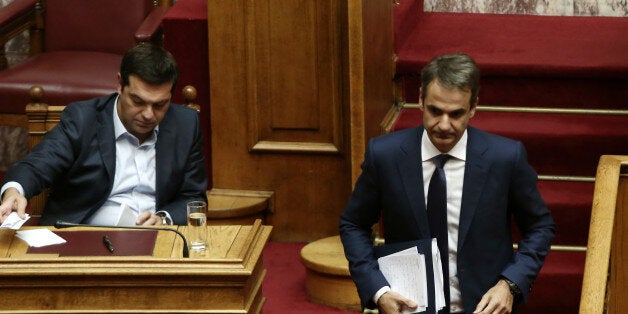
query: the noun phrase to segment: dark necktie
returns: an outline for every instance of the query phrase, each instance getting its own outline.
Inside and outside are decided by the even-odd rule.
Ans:
[[[427,204],[427,211],[430,230],[432,237],[437,239],[442,265],[443,273],[443,282],[445,299],[447,307],[449,306],[449,285],[448,252],[447,206],[447,199],[446,178],[443,166],[451,156],[446,154],[442,154],[433,158],[436,168],[430,180],[428,191]]]

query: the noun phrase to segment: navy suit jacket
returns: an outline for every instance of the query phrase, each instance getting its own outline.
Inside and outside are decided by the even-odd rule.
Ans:
[[[554,234],[554,221],[536,186],[537,174],[528,164],[525,149],[521,143],[482,131],[468,126],[467,152],[459,226],[457,265],[460,288],[465,310],[470,313],[474,310],[483,295],[503,276],[516,283],[522,291],[525,300],[549,250]],[[421,137],[424,127],[419,127],[395,132],[370,140],[362,167],[362,173],[356,182],[353,192],[340,218],[339,230],[349,264],[352,278],[355,282],[363,307],[374,307],[372,296],[382,287],[389,284],[381,273],[373,253],[372,225],[378,222],[381,216],[386,243],[391,243],[430,238],[424,195],[421,153]],[[522,235],[517,252],[513,251],[511,225],[513,218]]]
[[[33,148],[32,152],[14,165],[4,178],[4,182],[17,181],[23,186],[27,200],[50,186],[50,191],[40,223],[44,225],[54,224],[58,219],[81,224],[105,203],[112,189],[115,171],[115,140],[113,121],[113,113],[117,93],[106,96],[69,104],[61,114],[61,122],[46,134],[43,140]],[[205,171],[199,115],[195,110],[181,105],[171,104],[159,126],[156,148],[156,209],[167,211],[171,216],[175,224],[187,224],[186,202],[193,199],[206,199],[207,180]]]

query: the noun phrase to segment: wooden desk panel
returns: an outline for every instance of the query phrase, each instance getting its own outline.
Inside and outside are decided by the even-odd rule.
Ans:
[[[265,300],[261,293],[261,286],[265,273],[261,260],[262,250],[269,237],[272,227],[262,226],[259,220],[249,226],[211,226],[207,228],[210,249],[202,256],[191,251],[190,258],[181,258],[182,241],[174,232],[159,231],[153,257],[113,257],[104,256],[60,257],[49,254],[26,254],[27,244],[13,236],[16,231],[4,229],[0,230],[0,273],[0,313],[173,313],[260,313]],[[182,226],[178,229],[186,235],[186,227]],[[75,230],[80,232],[81,228],[70,228],[63,231]]]

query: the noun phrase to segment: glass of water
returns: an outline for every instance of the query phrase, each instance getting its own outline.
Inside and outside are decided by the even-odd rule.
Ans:
[[[190,250],[195,251],[204,251],[207,247],[207,230],[206,226],[207,214],[207,204],[203,201],[192,201],[187,203],[188,233],[188,239]]]

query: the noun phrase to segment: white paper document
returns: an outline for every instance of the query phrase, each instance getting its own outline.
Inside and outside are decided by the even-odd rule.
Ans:
[[[436,239],[432,239],[432,257],[434,273],[434,277],[435,289],[436,293],[435,295],[436,311],[438,311],[445,307],[445,300],[443,282],[443,272],[441,258]]]
[[[401,313],[405,314],[425,311],[428,306],[428,295],[426,262],[425,255],[419,253],[416,246],[389,255],[378,258],[378,262],[380,269],[390,285],[391,290],[396,292],[416,302],[419,306],[413,311],[404,311]],[[443,290],[442,267],[440,260],[440,256],[435,238],[432,242],[432,254],[431,258],[434,269],[435,297],[435,307],[437,311],[441,309],[445,306],[445,302]]]
[[[57,244],[66,243],[66,240],[62,238],[48,229],[42,228],[43,229],[38,229],[24,230],[16,231],[16,237],[21,239],[28,243],[29,246],[34,247],[40,247]]]
[[[135,226],[135,221],[136,223],[137,216],[133,210],[128,206],[122,203],[121,207],[121,211],[120,215],[116,224],[116,226]]]
[[[6,219],[2,224],[0,228],[8,228],[16,230],[21,228],[21,226],[31,217],[27,214],[25,214],[26,219],[22,219],[18,216],[17,212],[13,211]]]

